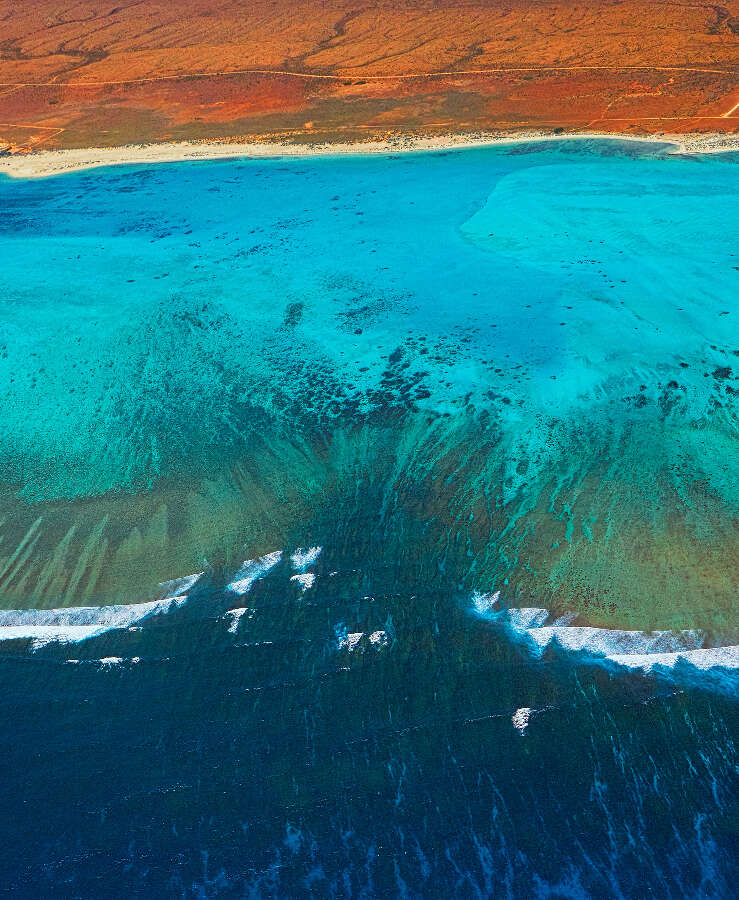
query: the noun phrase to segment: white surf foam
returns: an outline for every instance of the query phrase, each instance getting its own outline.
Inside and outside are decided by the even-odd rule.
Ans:
[[[109,628],[129,626],[151,615],[169,612],[172,607],[181,605],[187,598],[183,595],[143,603],[92,607],[71,607],[51,609],[0,610],[0,636],[4,628],[15,627],[80,627],[84,626]]]
[[[34,609],[22,610],[0,610],[0,640],[31,639],[36,647],[52,642],[73,643],[88,639],[113,629],[126,628],[152,616],[168,613],[186,602],[186,596],[182,595],[138,604],[91,607],[74,607],[43,610]]]
[[[367,644],[362,642],[365,637],[365,632],[343,632],[337,635],[337,646],[339,650],[344,650],[352,652],[358,649],[364,650]],[[366,635],[369,643],[374,649],[379,650],[390,646],[392,640],[390,634],[384,630],[377,630]]]
[[[549,610],[542,608],[512,608],[508,610],[508,615],[511,622],[515,627],[524,628],[529,628],[541,626],[546,622],[550,615]]]
[[[471,599],[472,611],[477,615],[504,627],[511,638],[525,647],[536,656],[541,656],[549,648],[556,647],[568,654],[577,654],[578,661],[604,665],[612,663],[636,671],[664,673],[677,670],[689,679],[691,671],[698,674],[721,669],[736,671],[739,667],[739,646],[704,647],[705,636],[700,630],[688,629],[677,632],[664,630],[649,632],[571,625],[576,618],[576,613],[567,613],[558,617],[551,617],[548,610],[541,608],[500,608],[498,594],[483,594],[476,592]]]
[[[369,634],[369,640],[372,645],[378,648],[382,648],[388,646],[390,643],[390,638],[387,632],[383,630],[379,630]]]
[[[130,666],[138,664],[141,661],[139,656],[128,658],[110,656],[97,659],[86,660],[74,659],[67,659],[66,663],[70,665],[95,665],[101,669],[108,669],[117,668],[123,666]]]
[[[113,629],[132,628],[138,623],[152,616],[165,614],[183,605],[187,600],[187,593],[204,573],[200,572],[159,584],[159,593],[167,595],[160,599],[137,604],[127,604],[103,606],[69,607],[45,609],[0,610],[0,641],[7,640],[31,639],[35,648],[52,642],[74,643],[94,637]]]
[[[293,566],[296,571],[303,571],[309,566],[316,562],[322,551],[321,546],[314,546],[306,549],[302,548],[297,548],[291,555],[291,561]]]
[[[483,593],[475,590],[472,595],[471,599],[473,612],[480,617],[485,618],[489,616],[493,613],[499,602],[500,594],[500,590],[493,593]]]
[[[340,636],[337,641],[338,648],[341,650],[346,650],[350,652],[354,651],[364,635],[363,631],[355,633],[347,633]]]
[[[532,711],[532,708],[524,707],[516,710],[513,715],[511,720],[514,727],[522,736],[525,732],[529,723]]]
[[[204,572],[201,572],[160,583],[158,586],[161,593],[165,595],[164,599],[172,599],[186,595],[202,576]]]
[[[314,573],[301,573],[293,575],[290,579],[290,581],[300,584],[303,592],[304,592],[311,588],[315,582],[316,576]]]
[[[226,588],[237,595],[243,595],[247,593],[255,582],[273,568],[282,559],[282,551],[277,550],[267,554],[255,560],[246,560],[235,574],[234,579]]]
[[[698,649],[702,645],[703,635],[696,631],[686,631],[675,633],[667,631],[646,632],[576,626],[545,626],[529,625],[525,630],[528,638],[534,642],[542,651],[555,642],[569,651],[606,655],[619,654],[646,654]]]
[[[0,627],[0,640],[32,639],[34,646],[41,646],[52,642],[67,643],[76,643],[103,633],[110,628],[103,626],[79,625],[58,626],[52,625],[9,625]]]
[[[705,670],[717,667],[732,669],[739,669],[739,644],[721,647],[704,648],[682,651],[641,654],[609,654],[608,658],[620,665],[633,669],[641,669],[645,671],[650,671],[658,667],[674,668],[677,664],[683,661],[698,669]]]
[[[247,607],[239,607],[227,611],[224,615],[232,617],[232,620],[228,628],[228,632],[234,634],[238,629],[241,618],[246,615],[247,615],[250,620],[254,614],[254,610]]]

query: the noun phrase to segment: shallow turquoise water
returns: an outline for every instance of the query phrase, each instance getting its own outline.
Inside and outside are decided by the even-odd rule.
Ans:
[[[695,420],[705,415],[716,385],[704,375],[734,358],[737,330],[731,309],[737,291],[736,162],[730,157],[652,159],[566,146],[524,151],[487,150],[380,158],[215,162],[95,171],[37,183],[3,182],[2,289],[8,333],[3,379],[11,384],[3,422],[13,438],[7,475],[24,481],[26,493],[48,498],[130,487],[181,466],[184,439],[206,443],[226,437],[234,401],[258,402],[299,364],[319,363],[348,390],[374,389],[392,351],[403,348],[416,365],[425,364],[434,393],[429,409],[456,407],[470,389],[477,400],[494,386],[532,415],[561,416],[596,406],[613,381],[628,390],[650,375],[649,392],[673,373]],[[455,356],[438,367],[405,346],[421,337]],[[52,447],[58,471],[27,463]],[[130,446],[132,423],[136,418],[141,445]]]
[[[35,182],[1,180],[0,291],[5,328],[0,371],[5,396],[0,415],[0,475],[6,487],[6,563],[20,546],[25,561],[0,578],[9,605],[19,605],[34,580],[36,605],[138,599],[149,583],[312,535],[323,544],[365,530],[367,516],[387,531],[392,514],[405,520],[386,541],[411,541],[435,572],[441,555],[467,584],[590,607],[593,616],[678,628],[690,623],[691,608],[710,609],[709,624],[727,627],[730,559],[736,559],[737,461],[736,423],[737,317],[737,156],[680,157],[650,146],[595,141],[391,156],[219,161],[96,170]],[[650,618],[655,596],[665,595],[665,609]]]
[[[576,647],[579,634],[618,654],[626,644],[703,649],[735,642],[737,561],[738,157],[682,157],[651,145],[580,141],[398,156],[224,161],[103,169],[33,182],[0,179],[0,387],[0,602],[41,612],[4,614],[0,626],[109,624],[78,644],[0,635],[1,738],[0,872],[6,891],[17,896],[675,898],[729,898],[736,880],[736,669],[682,662],[646,673]],[[535,634],[503,628],[518,608],[565,629],[536,655],[520,647]],[[164,597],[166,615],[77,608]],[[251,585],[243,560],[280,548]],[[705,629],[702,633],[643,635],[614,628]],[[156,582],[203,571],[201,578],[156,587]]]

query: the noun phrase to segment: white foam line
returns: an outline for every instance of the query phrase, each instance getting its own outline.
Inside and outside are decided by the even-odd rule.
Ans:
[[[263,576],[279,562],[282,557],[282,551],[274,551],[255,560],[246,560],[235,574],[234,579],[226,588],[237,595],[244,595],[249,591],[254,582]]]
[[[532,711],[532,708],[527,707],[523,707],[516,710],[513,715],[511,720],[514,727],[522,736],[525,732],[529,723]]]
[[[685,631],[678,634],[668,631],[658,631],[650,634],[638,631],[613,630],[591,627],[569,626],[529,626],[524,629],[527,635],[542,651],[555,642],[565,649],[572,651],[606,655],[613,654],[647,654],[689,650],[694,650],[700,647],[703,637],[699,631]],[[514,628],[518,623],[513,618]]]
[[[190,575],[160,583],[158,586],[161,593],[166,595],[164,599],[169,599],[188,593],[190,589],[194,586],[204,573],[200,572]]]
[[[345,649],[351,652],[357,647],[364,634],[363,632],[357,632],[355,633],[348,633],[339,637],[337,641],[338,649],[343,650]]]
[[[294,569],[299,572],[304,571],[309,566],[316,562],[322,551],[321,546],[314,546],[306,549],[298,548],[292,553],[290,558]]]
[[[101,669],[107,669],[116,668],[125,665],[131,666],[138,664],[141,660],[139,656],[128,658],[110,656],[97,659],[84,660],[76,659],[67,659],[66,663],[70,665],[96,665]]]
[[[34,648],[53,642],[76,643],[118,628],[127,628],[152,616],[166,613],[183,605],[188,600],[185,592],[195,584],[202,574],[202,572],[159,585],[166,591],[180,591],[175,595],[144,603],[90,607],[71,607],[47,609],[0,610],[0,640],[32,639]]]
[[[311,588],[315,582],[316,576],[314,573],[299,573],[291,576],[290,581],[298,583],[301,587],[303,592],[304,592]]]
[[[493,593],[483,593],[478,591],[474,591],[471,598],[472,604],[472,608],[475,614],[483,618],[487,618],[494,614],[495,609],[498,604],[500,596],[500,590]]]
[[[137,604],[117,605],[94,607],[75,607],[48,609],[0,610],[0,639],[11,633],[11,629],[52,628],[59,630],[69,629],[72,634],[77,633],[71,629],[106,629],[128,626],[152,615],[169,612],[171,608],[182,605],[186,600],[185,595]]]
[[[379,630],[371,633],[369,636],[370,643],[377,648],[382,648],[390,645],[390,638],[385,630]]]
[[[677,663],[684,661],[698,669],[705,670],[718,667],[733,669],[739,668],[739,644],[730,646],[658,653],[638,654],[608,654],[608,659],[620,665],[633,669],[639,669],[649,671],[656,667],[674,668]]]
[[[29,639],[33,640],[35,646],[41,646],[50,642],[69,643],[76,643],[103,633],[109,629],[105,626],[77,625],[79,626],[32,625],[24,626],[20,625],[0,626],[0,640],[10,640]]]
[[[476,592],[472,597],[472,611],[479,616],[504,626],[513,639],[527,647],[530,652],[539,657],[550,647],[558,647],[568,653],[583,654],[587,662],[604,665],[610,662],[634,670],[648,672],[663,669],[674,670],[680,662],[704,672],[715,668],[735,670],[739,669],[739,645],[706,648],[701,646],[705,636],[698,630],[644,632],[569,625],[577,617],[572,612],[553,619],[551,624],[545,624],[550,615],[548,610],[541,608],[519,608],[499,609],[499,594],[483,594]]]
[[[247,607],[240,607],[229,610],[224,614],[227,616],[231,616],[232,620],[228,628],[228,632],[234,634],[238,629],[240,620],[244,615],[249,614],[249,618],[253,617],[254,611]]]
[[[544,624],[549,617],[550,611],[543,608],[512,608],[508,610],[508,615],[511,622],[515,627],[528,628],[538,627]]]
[[[361,642],[365,635],[364,632],[341,633],[337,639],[337,646],[339,650],[345,650],[352,652],[359,647]],[[386,630],[378,630],[368,634],[368,639],[371,646],[378,650],[387,647],[391,644],[391,639]]]

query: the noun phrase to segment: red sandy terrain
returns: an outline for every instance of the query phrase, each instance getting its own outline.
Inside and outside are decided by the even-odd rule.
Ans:
[[[739,132],[739,0],[727,0],[727,5],[659,0],[509,0],[383,0],[365,6],[353,0],[168,0],[0,0],[0,145],[17,149],[77,147],[183,139],[231,139],[346,140],[397,134],[487,130],[554,129],[642,133]]]

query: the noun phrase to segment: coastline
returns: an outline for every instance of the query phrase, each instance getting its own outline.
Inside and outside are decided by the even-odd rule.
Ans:
[[[450,150],[521,143],[572,140],[613,140],[666,145],[672,145],[672,153],[702,154],[739,151],[739,134],[706,133],[698,135],[642,135],[596,132],[558,133],[532,130],[512,133],[455,133],[430,137],[407,135],[363,142],[335,142],[292,143],[285,141],[238,142],[194,141],[123,145],[116,147],[43,150],[26,153],[0,155],[0,174],[15,178],[40,178],[104,166],[234,158],[246,156],[262,158],[365,154],[379,154]]]

